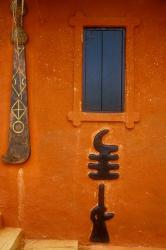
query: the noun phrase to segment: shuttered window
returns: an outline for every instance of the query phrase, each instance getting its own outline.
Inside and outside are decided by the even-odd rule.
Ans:
[[[125,57],[125,29],[121,28],[85,28],[84,31],[83,48],[84,52],[83,57],[83,95],[82,108],[84,112],[124,112],[124,91]]]

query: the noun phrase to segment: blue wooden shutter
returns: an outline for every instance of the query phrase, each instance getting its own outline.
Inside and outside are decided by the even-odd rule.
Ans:
[[[124,106],[124,52],[125,30],[121,28],[108,28],[104,29],[94,28],[86,28],[84,31],[84,44],[83,67],[83,111],[90,112],[123,112]]]
[[[84,86],[83,90],[84,94],[83,109],[87,111],[100,111],[101,109],[101,94],[102,72],[101,70],[102,66],[102,31],[95,30],[91,29],[86,29],[84,35]]]

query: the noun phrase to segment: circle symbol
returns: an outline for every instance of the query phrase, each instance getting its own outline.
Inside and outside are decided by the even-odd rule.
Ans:
[[[17,121],[13,123],[13,130],[15,133],[19,133],[18,134],[23,132],[24,128],[24,124],[20,121]]]

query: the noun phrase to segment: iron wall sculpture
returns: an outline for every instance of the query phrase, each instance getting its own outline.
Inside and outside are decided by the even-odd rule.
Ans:
[[[95,242],[100,242],[105,243],[109,242],[109,235],[107,230],[105,221],[113,218],[114,217],[114,213],[106,212],[107,209],[106,208],[104,204],[104,188],[105,190],[104,184],[100,184],[99,186],[98,201],[98,205],[94,208],[92,209],[91,214],[91,219],[93,223],[93,227],[92,232],[90,237],[90,241]]]
[[[29,128],[28,127],[28,114],[27,91],[26,69],[25,64],[25,45],[28,39],[27,35],[23,28],[23,17],[26,13],[26,9],[24,4],[24,0],[13,0],[11,4],[11,9],[13,16],[13,23],[12,40],[14,48],[13,65],[12,89],[11,96],[10,120],[9,137],[9,143],[7,153],[2,158],[5,163],[14,164],[22,163],[26,161],[30,154]]]
[[[98,163],[90,163],[88,164],[88,168],[92,170],[96,170],[98,172],[93,172],[89,173],[89,177],[95,180],[110,180],[117,179],[119,176],[119,174],[114,172],[110,172],[113,170],[113,171],[119,169],[119,164],[117,163],[109,163],[109,161],[115,161],[119,159],[119,158],[118,154],[112,154],[118,150],[118,146],[116,145],[105,145],[102,143],[102,139],[104,135],[108,133],[110,131],[107,129],[105,129],[96,134],[96,135],[93,143],[94,147],[99,153],[98,155],[92,154],[89,155],[89,159],[92,160],[98,161]]]

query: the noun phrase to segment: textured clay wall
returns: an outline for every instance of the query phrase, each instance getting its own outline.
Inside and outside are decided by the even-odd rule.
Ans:
[[[25,164],[18,166],[7,166],[0,162],[0,208],[7,226],[19,226],[24,229],[27,237],[38,238],[76,239],[83,243],[88,243],[91,227],[89,216],[90,210],[96,205],[98,183],[89,179],[87,165],[89,152],[95,152],[92,146],[92,139],[95,133],[103,128],[109,128],[112,132],[105,138],[105,142],[114,143],[120,145],[120,179],[112,182],[106,182],[106,203],[109,210],[114,211],[116,215],[114,219],[108,222],[108,229],[111,235],[112,243],[119,245],[148,245],[166,247],[166,155],[165,151],[166,139],[166,75],[165,71],[166,65],[165,57],[166,53],[166,0],[134,0],[89,1],[63,0],[59,1],[51,0],[27,0],[29,12],[26,16],[25,24],[30,40],[27,46],[27,68],[29,95],[29,115],[32,153],[30,158]],[[136,124],[134,129],[127,129],[123,123],[89,122],[83,123],[81,127],[76,128],[67,119],[68,112],[72,110],[73,96],[73,30],[68,23],[69,18],[78,10],[89,16],[103,17],[114,16],[120,16],[139,17],[140,25],[135,31],[135,109],[140,111],[141,121]],[[4,154],[7,148],[12,61],[12,47],[9,39],[10,35],[12,19],[9,10],[9,1],[0,0],[0,7],[0,155]]]

